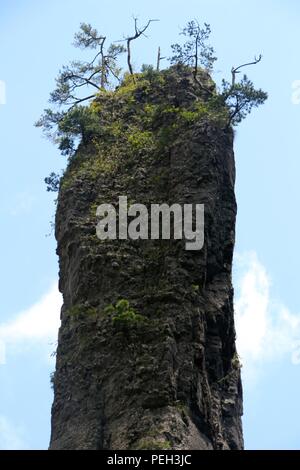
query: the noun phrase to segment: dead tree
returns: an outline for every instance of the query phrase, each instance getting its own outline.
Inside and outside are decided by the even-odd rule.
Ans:
[[[166,58],[167,57],[161,57],[161,49],[159,46],[158,50],[157,59],[157,66],[156,70],[159,71],[160,69],[160,62]]]
[[[133,69],[131,61],[131,42],[137,39],[141,36],[143,35],[146,37],[148,37],[144,34],[152,22],[156,21],[160,21],[155,19],[150,19],[146,25],[140,29],[137,24],[138,20],[137,18],[134,18],[134,23],[135,31],[134,35],[130,36],[129,36],[125,39],[127,43],[127,62],[130,74],[133,75]]]
[[[237,67],[232,67],[231,71],[232,77],[232,87],[236,86],[235,85],[236,79],[236,74],[240,73],[240,71],[239,70],[244,67],[252,65],[255,65],[261,61],[262,57],[261,53],[258,58],[255,57],[253,62],[246,63],[241,65]]]

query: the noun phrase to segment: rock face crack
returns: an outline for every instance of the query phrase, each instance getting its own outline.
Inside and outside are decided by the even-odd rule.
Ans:
[[[54,376],[54,397],[50,449],[243,449],[241,420],[242,410],[242,392],[239,361],[235,346],[235,331],[233,313],[233,293],[231,275],[234,244],[236,205],[234,190],[235,172],[232,130],[224,129],[217,121],[205,115],[183,125],[184,115],[178,117],[180,109],[190,109],[198,93],[200,102],[206,103],[188,74],[172,70],[160,74],[163,79],[160,85],[126,92],[116,91],[113,96],[99,98],[99,106],[114,139],[105,134],[92,138],[89,144],[80,145],[63,178],[59,193],[56,220],[56,233],[60,270],[59,286],[64,298],[58,344],[56,370]],[[184,240],[99,240],[96,236],[96,206],[104,202],[117,205],[118,197],[126,194],[129,203],[205,204],[205,235],[203,248],[198,251],[186,251]],[[167,112],[161,112],[163,105],[177,109],[178,130],[174,135],[168,133],[174,124]],[[150,124],[146,114],[160,106],[160,112]],[[138,144],[134,138],[137,125],[140,131]],[[125,127],[118,137],[116,123]],[[129,109],[129,94],[135,93]],[[149,135],[155,138],[151,141],[143,142]]]

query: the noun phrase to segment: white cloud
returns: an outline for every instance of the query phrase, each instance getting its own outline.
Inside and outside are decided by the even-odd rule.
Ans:
[[[6,85],[5,81],[1,80],[0,81],[0,105],[2,105],[6,104]]]
[[[237,334],[237,346],[244,368],[244,375],[251,377],[257,374],[259,368],[267,361],[275,361],[287,357],[295,364],[300,364],[300,314],[294,314],[284,305],[271,297],[271,281],[266,269],[260,262],[255,252],[235,256],[235,267],[238,271],[237,276],[235,311],[235,318]]]
[[[39,344],[49,350],[51,343],[55,342],[57,338],[57,334],[60,322],[60,308],[63,301],[55,283],[50,289],[48,293],[43,296],[40,300],[30,307],[16,315],[15,318],[8,322],[0,324],[0,364],[5,362],[5,353],[12,352],[16,353],[32,347]]]
[[[300,103],[300,80],[294,80],[292,83],[292,88],[293,92],[292,93],[291,100],[292,104],[297,105],[299,105]]]
[[[0,415],[0,450],[26,450],[27,448],[23,437],[24,431],[20,426],[16,426],[11,423],[5,416]]]
[[[6,361],[6,350],[4,341],[0,339],[0,365],[4,365]]]

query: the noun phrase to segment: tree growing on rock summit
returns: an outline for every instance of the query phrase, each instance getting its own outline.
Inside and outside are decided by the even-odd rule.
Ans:
[[[123,41],[108,43],[106,35],[101,34],[89,24],[82,23],[79,32],[75,34],[74,46],[85,51],[93,51],[92,56],[87,60],[75,60],[68,65],[63,66],[56,79],[56,87],[50,95],[49,103],[53,106],[47,109],[35,125],[42,128],[45,135],[57,144],[62,154],[71,157],[75,152],[79,142],[87,143],[95,135],[99,134],[99,121],[97,113],[91,104],[97,97],[107,93],[112,93],[126,80],[126,76],[132,76],[133,83],[142,74],[159,74],[162,59],[160,48],[158,53],[156,70],[151,66],[143,66],[142,70],[138,75],[134,70],[132,59],[132,43],[145,35],[148,29],[155,20],[151,19],[143,26],[139,26],[137,18],[134,18],[134,33],[125,37]],[[191,70],[194,81],[200,92],[205,94],[209,106],[218,108],[223,107],[227,116],[224,122],[224,127],[236,126],[256,107],[264,103],[267,98],[267,93],[260,89],[256,89],[250,79],[244,74],[240,80],[237,79],[242,69],[247,66],[255,65],[261,61],[261,55],[252,61],[232,68],[231,73],[232,77],[231,82],[223,79],[220,88],[208,87],[203,77],[203,73],[212,74],[216,58],[214,49],[208,42],[211,32],[209,24],[205,23],[201,27],[197,21],[193,20],[188,23],[181,33],[185,40],[182,44],[178,43],[171,45],[172,54],[169,60],[171,66]],[[49,190],[58,191],[59,176],[53,173],[46,180]],[[124,73],[120,64],[121,56],[127,53],[127,63],[128,71]]]

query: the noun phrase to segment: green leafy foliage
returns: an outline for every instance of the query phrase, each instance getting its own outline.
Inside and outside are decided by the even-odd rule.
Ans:
[[[114,326],[117,330],[126,331],[129,329],[133,329],[142,324],[146,323],[146,317],[135,312],[135,311],[130,305],[129,301],[126,299],[121,299],[114,305],[110,305],[105,308],[104,313],[112,316],[112,322]]]
[[[51,172],[49,176],[44,179],[46,180],[44,180],[47,186],[47,191],[50,192],[58,192],[61,178],[60,175],[54,172]]]
[[[90,102],[100,91],[104,90],[115,82],[119,82],[121,70],[117,64],[118,56],[125,52],[124,46],[119,44],[112,44],[105,50],[106,37],[101,35],[89,24],[82,23],[79,31],[75,36],[74,46],[83,49],[96,49],[97,53],[88,61],[73,61],[69,65],[63,66],[56,79],[56,88],[50,95],[49,101],[55,108],[46,108],[40,119],[36,122],[36,126],[42,128],[45,135],[57,144],[63,155],[73,155],[76,148],[76,139],[85,142],[96,129],[93,109],[88,106],[81,106],[82,102]]]
[[[151,65],[143,65],[140,73],[133,73],[131,65],[129,72],[124,74],[118,64],[119,57],[127,50],[121,43],[113,43],[106,47],[107,38],[89,24],[82,23],[79,32],[75,34],[74,46],[85,51],[94,51],[92,57],[84,61],[74,61],[62,68],[56,80],[56,88],[50,95],[51,108],[46,109],[36,125],[42,128],[45,135],[57,144],[62,154],[71,157],[75,154],[79,143],[88,144],[93,143],[102,155],[111,152],[111,159],[115,158],[114,151],[123,154],[128,148],[138,153],[155,147],[160,148],[177,138],[181,131],[206,119],[225,128],[239,124],[253,109],[264,103],[267,98],[267,93],[255,87],[245,74],[240,81],[236,81],[236,75],[242,67],[258,63],[261,58],[232,69],[232,83],[223,79],[221,87],[218,91],[210,77],[216,59],[214,49],[208,42],[211,32],[210,26],[206,23],[201,27],[197,21],[189,21],[181,34],[186,40],[183,44],[176,43],[171,46],[173,55],[169,59],[172,67],[159,71]],[[170,89],[175,72],[185,77],[192,75],[195,84],[191,84],[194,101],[187,104],[176,104],[176,92],[173,104],[171,97],[175,91]],[[57,191],[60,179],[52,172],[46,180],[47,190]],[[104,157],[105,167],[113,168],[106,157]],[[136,32],[141,33],[135,19]]]
[[[222,91],[220,96],[229,110],[229,117],[228,124],[235,126],[238,124],[251,112],[252,108],[257,107],[265,102],[268,96],[267,93],[260,89],[256,90],[253,84],[245,74],[241,81],[232,85],[228,82],[224,80],[222,82]]]
[[[205,23],[203,28],[194,20],[187,23],[187,26],[182,30],[181,34],[189,39],[182,45],[177,43],[170,46],[174,55],[170,59],[171,64],[180,64],[187,65],[197,69],[200,64],[208,70],[212,71],[214,62],[218,59],[214,55],[214,48],[206,43],[211,33],[211,29],[209,24]]]
[[[252,62],[232,69],[233,77],[232,84],[223,79],[221,89],[219,93],[210,93],[199,78],[198,73],[198,65],[204,67],[207,71],[212,72],[214,63],[217,59],[214,55],[214,50],[207,42],[211,33],[211,29],[209,25],[205,23],[202,29],[196,21],[190,21],[184,29],[181,34],[188,38],[184,45],[176,44],[171,45],[173,56],[170,58],[171,64],[183,64],[194,68],[194,78],[202,89],[208,92],[210,96],[209,101],[212,108],[215,104],[218,108],[223,105],[228,111],[228,117],[226,121],[226,127],[231,125],[236,126],[250,113],[252,109],[264,103],[268,97],[267,93],[260,89],[256,90],[253,84],[245,74],[237,84],[235,81],[236,76],[234,71],[238,71],[241,67],[258,63],[261,59],[261,55]]]
[[[97,309],[91,306],[83,304],[76,304],[74,305],[68,309],[67,314],[68,315],[72,318],[75,319],[83,315],[83,316],[88,315],[92,316],[97,314]]]
[[[157,440],[149,438],[144,438],[146,439],[141,439],[138,443],[134,448],[136,450],[168,450],[172,449],[171,443],[169,441],[165,440]]]
[[[72,156],[75,151],[77,142],[87,143],[92,136],[97,136],[100,130],[98,117],[93,107],[79,105],[71,108],[66,112],[58,112],[54,113],[52,109],[46,109],[43,116],[41,118],[35,125],[39,127],[43,127],[46,134],[53,142],[57,144],[60,150],[63,155]]]

